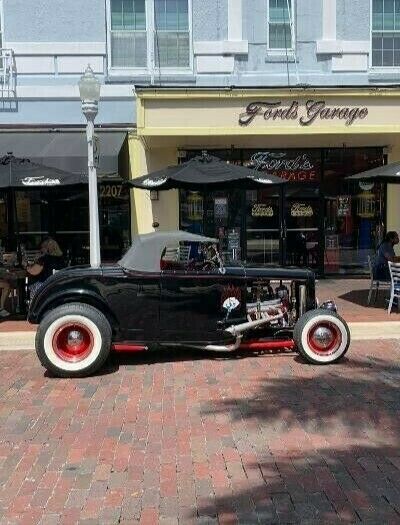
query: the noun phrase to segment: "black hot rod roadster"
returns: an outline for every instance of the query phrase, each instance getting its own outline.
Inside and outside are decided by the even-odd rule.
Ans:
[[[104,265],[99,268],[71,267],[60,271],[48,279],[31,301],[28,318],[31,323],[39,324],[36,339],[36,352],[43,366],[57,376],[74,377],[92,374],[102,366],[111,351],[133,351],[146,350],[153,345],[181,346],[222,352],[279,348],[295,349],[309,362],[316,364],[334,363],[345,354],[350,344],[348,324],[336,313],[334,304],[330,302],[318,306],[315,295],[315,278],[312,270],[295,268],[268,268],[236,264],[224,265],[216,248],[217,240],[183,232],[172,232],[159,232],[138,236],[122,260],[116,265]]]

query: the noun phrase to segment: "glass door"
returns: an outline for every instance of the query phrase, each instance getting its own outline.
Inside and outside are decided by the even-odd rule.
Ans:
[[[309,267],[319,271],[322,271],[321,244],[321,202],[319,189],[315,187],[302,188],[291,187],[287,187],[287,193],[285,203],[285,215],[287,236],[286,257],[286,264],[291,265]]]
[[[281,226],[281,197],[278,189],[268,189],[246,190],[246,234],[247,232],[246,249],[247,255],[246,259],[248,263],[267,265],[278,265],[282,262],[284,243],[284,230]]]

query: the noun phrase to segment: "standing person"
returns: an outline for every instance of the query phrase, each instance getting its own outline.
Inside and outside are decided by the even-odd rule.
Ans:
[[[46,280],[46,279],[52,275],[54,271],[62,268],[64,264],[63,254],[57,242],[53,239],[49,238],[42,242],[40,250],[41,249],[42,254],[35,263],[26,267],[27,272],[30,278],[29,289],[32,298],[37,292]]]
[[[400,262],[400,257],[396,256],[394,249],[394,246],[399,243],[399,237],[396,231],[389,231],[384,238],[383,242],[379,246],[377,252],[377,256],[376,261],[374,267],[374,278],[383,281],[390,281],[390,274],[388,262]]]

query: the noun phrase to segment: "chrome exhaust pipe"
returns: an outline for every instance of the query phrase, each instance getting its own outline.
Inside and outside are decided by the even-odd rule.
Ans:
[[[240,334],[238,337],[237,335],[235,342],[229,345],[206,345],[204,348],[205,350],[219,352],[230,352],[234,351],[238,349],[241,343],[242,336]]]
[[[284,313],[281,313],[274,316],[269,317],[247,322],[237,325],[233,325],[225,330],[235,336],[238,336],[249,330],[269,323],[273,321],[283,318]]]
[[[231,344],[225,345],[219,345],[211,344],[204,346],[192,345],[188,345],[192,348],[210,351],[219,352],[232,352],[236,350],[240,347],[242,339],[244,333],[249,330],[269,323],[273,321],[281,319],[284,315],[282,312],[273,316],[243,323],[237,325],[233,325],[226,329],[225,331],[229,333],[235,337],[235,342]]]

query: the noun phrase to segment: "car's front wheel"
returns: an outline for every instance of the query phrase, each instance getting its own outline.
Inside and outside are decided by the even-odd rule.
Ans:
[[[39,326],[36,336],[36,351],[40,361],[45,368],[55,375],[61,377],[81,377],[90,375],[97,371],[105,362],[110,352],[112,335],[110,325],[103,313],[91,306],[79,303],[72,303],[57,307],[45,316]]]
[[[340,316],[335,313],[320,309],[316,309],[305,313],[297,322],[294,329],[293,337],[299,352],[308,362],[315,364],[330,364],[335,362],[342,358],[348,350],[350,343],[350,332],[347,323]]]

